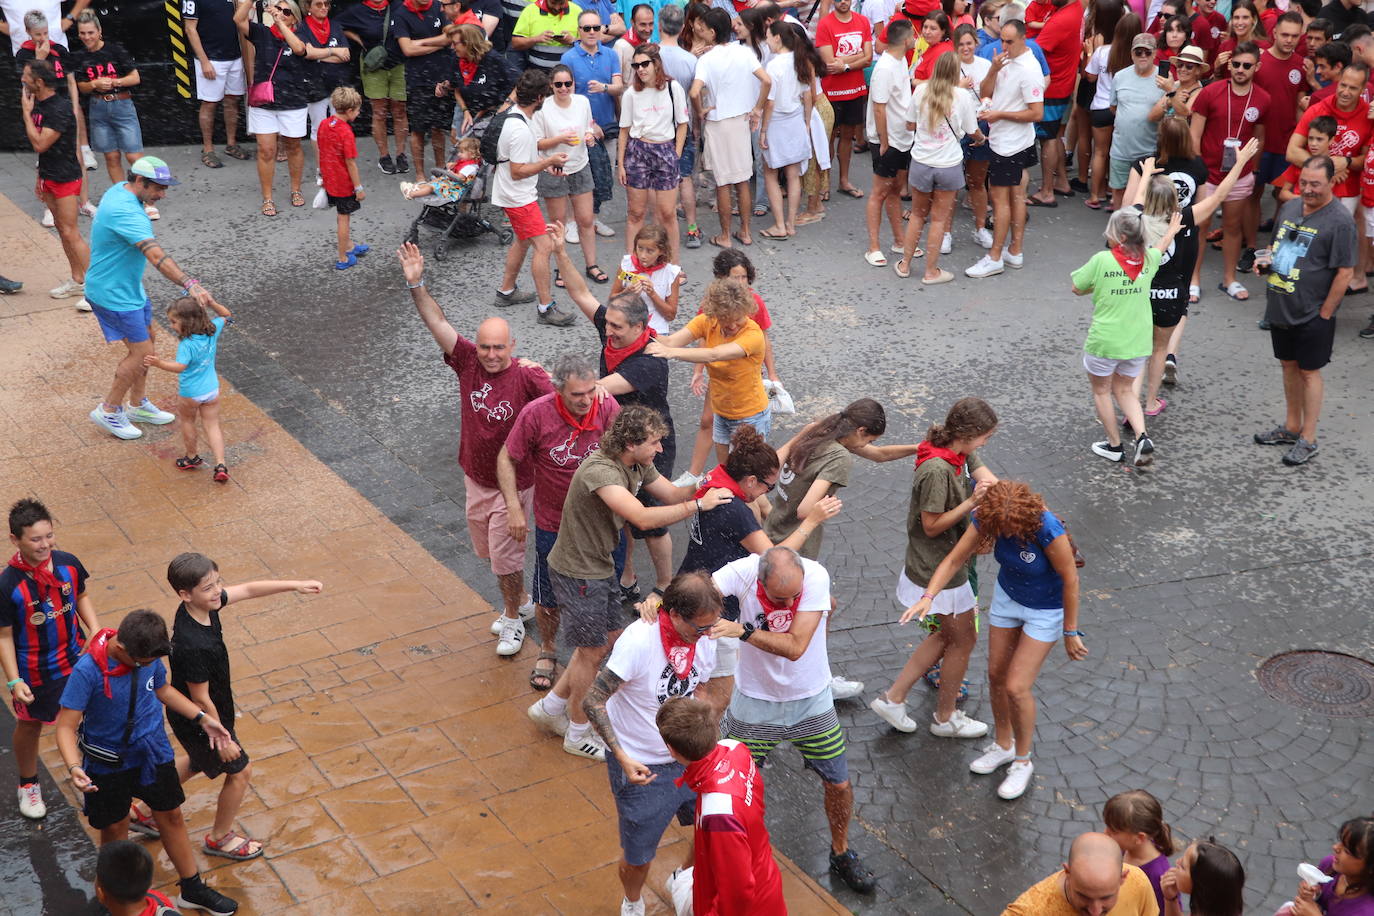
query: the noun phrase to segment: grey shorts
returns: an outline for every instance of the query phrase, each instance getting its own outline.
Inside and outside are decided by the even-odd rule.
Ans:
[[[619,762],[608,756],[607,764],[610,786],[616,806],[620,841],[625,861],[632,866],[646,865],[653,860],[664,832],[675,815],[682,826],[693,824],[697,794],[689,788],[677,785],[677,779],[684,773],[684,767],[677,763],[647,765],[656,778],[644,786],[629,783]]]
[[[913,159],[910,164],[908,181],[911,187],[926,194],[935,191],[958,191],[966,186],[963,164],[946,167],[933,167],[922,164]]]
[[[618,582],[615,576],[605,579],[594,580],[571,578],[550,568],[549,577],[561,616],[559,640],[561,644],[577,648],[599,648],[607,645],[609,634],[621,630],[625,624]]]
[[[591,167],[585,166],[580,170],[570,174],[556,175],[547,171],[539,172],[537,187],[539,195],[544,199],[574,196],[585,193],[590,193],[593,189],[593,179]]]

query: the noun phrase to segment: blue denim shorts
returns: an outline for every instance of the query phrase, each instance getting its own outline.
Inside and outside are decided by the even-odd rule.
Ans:
[[[752,416],[739,419],[727,419],[717,415],[713,415],[712,441],[717,444],[728,445],[735,429],[744,424],[752,425],[762,438],[767,439],[771,431],[771,404],[761,412]]]
[[[989,614],[989,625],[997,627],[1021,629],[1025,635],[1043,642],[1055,643],[1061,639],[1063,634],[1063,608],[1037,609],[1025,607],[1009,597],[998,582],[995,587]]]
[[[558,605],[549,577],[547,558],[557,539],[557,532],[549,531],[536,527],[535,532],[535,570],[531,585],[532,599],[536,605],[555,609]]]
[[[607,765],[610,785],[617,810],[620,842],[625,860],[632,866],[642,866],[652,861],[664,832],[676,813],[679,823],[685,826],[692,824],[694,819],[696,794],[689,788],[676,786],[676,780],[684,773],[684,767],[676,762],[658,765],[647,765],[657,777],[645,786],[629,783],[620,764],[608,756]]]
[[[152,320],[152,304],[149,298],[142,308],[122,311],[107,309],[91,301],[92,311],[97,319],[106,342],[124,341],[132,344],[150,340],[150,327]]]
[[[135,153],[143,151],[143,142],[138,116],[132,99],[115,99],[107,102],[97,96],[91,99],[88,117],[89,140],[92,150],[102,153],[113,152]]]
[[[697,155],[697,137],[690,127],[684,143],[682,155],[678,158],[679,175],[680,179],[686,179],[691,177],[695,167]]]

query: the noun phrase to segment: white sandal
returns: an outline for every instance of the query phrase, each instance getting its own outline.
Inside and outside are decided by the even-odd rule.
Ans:
[[[888,262],[885,256],[881,250],[876,250],[865,253],[864,258],[870,266],[879,267],[887,266]]]

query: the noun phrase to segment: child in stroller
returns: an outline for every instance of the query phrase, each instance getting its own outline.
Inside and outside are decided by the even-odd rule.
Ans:
[[[454,160],[447,169],[432,169],[430,182],[401,182],[402,195],[423,204],[421,211],[411,223],[406,237],[411,243],[419,244],[419,228],[422,224],[441,231],[433,252],[436,260],[445,260],[452,240],[474,238],[487,233],[494,233],[501,244],[508,244],[514,236],[510,229],[494,225],[482,212],[489,192],[491,170],[482,162],[479,138],[475,135],[462,138],[457,143]]]
[[[474,136],[468,136],[458,141],[455,153],[455,159],[446,170],[432,169],[432,182],[400,182],[400,188],[404,197],[409,200],[432,195],[440,197],[449,202],[459,202],[468,198],[481,167],[480,140]]]

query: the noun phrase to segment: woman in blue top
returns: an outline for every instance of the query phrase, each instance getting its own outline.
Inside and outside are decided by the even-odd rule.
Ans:
[[[144,365],[179,374],[179,419],[186,450],[184,456],[176,459],[177,469],[189,471],[199,469],[204,463],[197,451],[197,416],[204,424],[206,438],[214,457],[213,479],[220,484],[229,481],[225,461],[223,436],[219,423],[219,384],[215,364],[219,337],[232,318],[230,310],[212,299],[210,304],[218,317],[211,318],[200,304],[188,296],[174,301],[167,309],[169,324],[179,340],[175,361],[162,359],[151,353],[144,357]]]
[[[939,592],[988,540],[994,542],[993,552],[1000,566],[989,616],[989,687],[996,737],[969,766],[974,773],[989,774],[1004,764],[1012,764],[997,794],[1007,800],[1019,797],[1026,790],[1034,770],[1029,757],[1037,712],[1032,687],[1046,658],[1062,634],[1067,655],[1075,661],[1088,656],[1078,625],[1079,584],[1073,549],[1062,523],[1046,507],[1042,497],[1022,482],[1000,481],[986,488],[972,515],[972,524],[933,573],[920,600],[903,615],[901,623],[925,618]]]

